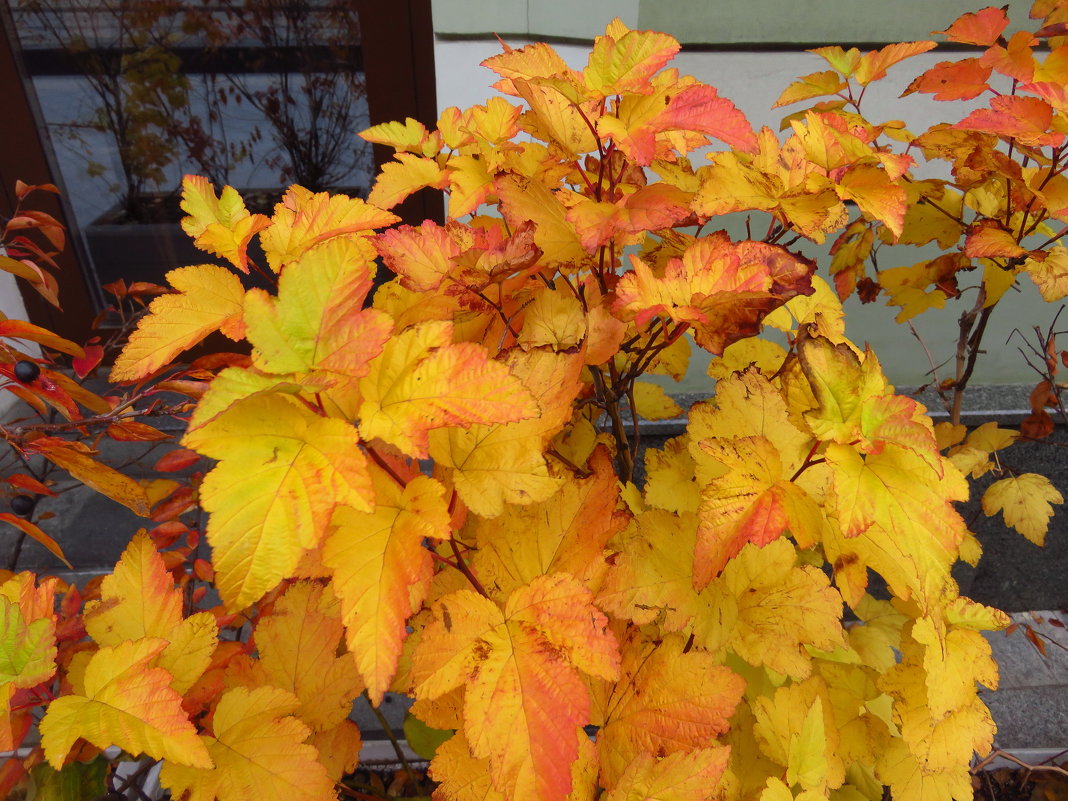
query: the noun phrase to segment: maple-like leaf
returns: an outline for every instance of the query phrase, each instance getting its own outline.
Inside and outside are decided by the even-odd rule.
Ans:
[[[596,37],[583,76],[588,89],[603,96],[608,96],[630,92],[650,93],[649,78],[675,56],[680,48],[679,42],[669,35],[651,31],[628,30],[620,36],[606,35]]]
[[[181,208],[189,215],[181,220],[182,228],[202,250],[226,259],[245,274],[249,273],[247,250],[253,236],[271,223],[266,216],[259,214],[249,214],[237,190],[227,185],[218,197],[206,177],[187,175],[182,179],[182,195]]]
[[[727,747],[701,748],[690,751],[679,751],[659,758],[649,753],[639,753],[622,774],[615,786],[603,796],[604,801],[703,801],[714,791],[727,765],[730,753]]]
[[[818,97],[833,95],[846,88],[847,84],[835,70],[826,70],[817,72],[804,76],[786,88],[779,97],[773,107],[775,108]]]
[[[566,218],[567,209],[546,185],[535,179],[512,173],[505,173],[495,178],[494,189],[499,198],[499,208],[504,218],[514,230],[529,220],[535,223],[534,241],[544,254],[545,266],[570,265],[582,265],[590,260],[590,255],[580,240],[579,235]]]
[[[153,664],[166,670],[173,676],[172,687],[180,693],[188,690],[208,667],[217,642],[218,631],[213,616],[205,612],[182,618],[183,597],[151,539],[142,530],[132,539],[112,573],[105,577],[100,587],[100,600],[86,603],[83,620],[88,634],[100,645],[115,646],[127,640],[162,637],[168,644]]]
[[[455,230],[426,219],[419,227],[404,225],[391,228],[377,235],[373,241],[378,252],[388,267],[399,276],[405,287],[420,292],[437,289],[452,269],[452,259],[460,255],[462,246],[451,233]]]
[[[764,437],[725,437],[699,442],[699,448],[728,469],[725,475],[714,479],[702,487],[693,577],[696,586],[702,587],[718,574],[748,541],[762,547],[788,533],[798,542],[807,546],[819,541],[824,516],[816,503],[805,491],[791,480],[791,473],[784,469],[779,453],[772,441]]]
[[[290,692],[300,703],[293,712],[314,731],[327,731],[340,725],[350,714],[353,701],[363,687],[351,655],[337,650],[344,632],[338,601],[330,590],[308,581],[301,581],[289,587],[281,598],[272,606],[270,614],[261,617],[254,633],[259,659],[249,660],[244,669],[233,669],[232,684],[250,689],[269,685]]]
[[[549,474],[544,453],[548,441],[562,429],[572,416],[572,404],[581,389],[580,372],[583,368],[583,359],[580,353],[554,352],[546,347],[525,351],[516,348],[508,357],[509,370],[531,393],[540,409],[540,414],[528,420],[496,425],[473,425],[466,429],[453,427],[430,432],[430,454],[438,468],[445,468],[461,498],[470,510],[484,517],[496,517],[502,513],[505,503],[528,504],[546,500],[561,486],[561,480]]]
[[[812,293],[810,278],[815,265],[776,246],[754,241],[732,243],[725,232],[717,232],[692,243],[680,259],[670,259],[660,279],[645,262],[635,256],[630,257],[634,269],[623,276],[617,285],[615,311],[625,319],[633,319],[639,327],[658,315],[666,315],[676,322],[691,325],[698,345],[718,355],[732,342],[758,332],[762,318],[795,295]]]
[[[526,506],[509,506],[501,517],[471,520],[464,534],[474,534],[476,546],[470,567],[493,597],[506,597],[541,574],[568,573],[594,589],[604,565],[603,548],[626,524],[628,517],[619,507],[618,482],[608,452],[603,448],[597,448],[588,461],[593,475],[565,483],[549,500]]]
[[[797,551],[788,540],[778,539],[761,548],[748,543],[702,594],[702,609],[693,626],[697,641],[714,653],[726,646],[753,665],[765,665],[775,671],[799,678],[810,676],[812,666],[807,647],[830,651],[844,643],[841,622],[842,598],[818,568],[797,564]]]
[[[389,209],[397,205],[418,190],[425,188],[444,189],[449,186],[449,175],[434,159],[421,157],[411,153],[397,153],[393,160],[382,165],[367,199],[369,203],[383,209]]]
[[[836,721],[827,687],[817,675],[805,681],[777,688],[772,697],[758,697],[753,705],[755,719],[754,732],[763,752],[786,769],[786,782],[790,785],[798,784],[806,790],[826,791],[840,787],[844,779],[844,767],[839,747],[841,737],[840,722]]]
[[[474,756],[488,759],[493,786],[508,797],[522,801],[565,799],[571,789],[570,767],[578,754],[576,729],[588,722],[589,696],[579,671],[613,682],[619,675],[619,649],[603,615],[592,603],[591,593],[576,580],[563,573],[539,577],[510,595],[503,610],[484,597],[466,589],[452,593],[433,604],[434,620],[426,627],[413,656],[413,679],[417,698],[435,698],[466,683],[464,707],[465,730]]]
[[[315,368],[333,371],[351,379],[361,378],[367,371],[369,361],[381,351],[392,330],[392,322],[385,313],[363,307],[374,276],[374,252],[370,245],[338,237],[309,249],[287,267],[280,277],[276,299],[261,289],[250,290],[245,301],[248,340],[254,345],[253,365],[262,371],[278,374],[307,372]]]
[[[1024,264],[1024,268],[1038,289],[1044,300],[1048,302],[1058,301],[1068,295],[1068,248],[1058,245],[1049,250],[1044,260],[1029,258]]]
[[[965,524],[950,502],[968,498],[968,487],[963,477],[951,464],[945,464],[942,479],[912,451],[888,444],[881,453],[863,456],[850,446],[831,444],[825,457],[833,469],[833,492],[829,499],[841,527],[841,535],[824,539],[828,559],[835,567],[837,584],[851,605],[858,599],[867,583],[866,569],[870,568],[883,575],[894,594],[902,598],[915,598],[921,606],[939,602],[950,580],[949,572],[967,532]]]
[[[298,700],[290,693],[275,687],[263,686],[250,690],[237,688],[227,691],[220,699],[212,719],[212,735],[204,735],[199,739],[215,766],[188,766],[166,762],[160,775],[160,783],[175,796],[192,801],[245,801],[253,797],[269,801],[334,801],[336,795],[333,782],[318,759],[316,749],[305,742],[310,733],[308,727],[292,714],[298,706]]]
[[[217,329],[235,341],[243,335],[242,315],[244,292],[240,279],[224,267],[204,264],[178,268],[167,273],[167,280],[177,292],[156,297],[112,367],[111,381],[131,381],[143,378],[170,362],[180,353],[201,341]]]
[[[597,596],[598,604],[613,615],[640,624],[656,622],[667,632],[681,631],[689,625],[700,606],[693,584],[691,555],[696,542],[697,518],[693,513],[674,514],[662,509],[648,509],[636,516],[633,526],[616,538],[607,560],[610,565]]]
[[[316,193],[295,185],[290,187],[275,209],[270,226],[261,235],[261,241],[270,267],[277,272],[310,248],[329,239],[354,235],[365,236],[375,229],[385,227],[400,221],[396,215],[367,203],[360,199],[338,194]]]
[[[1006,524],[1014,528],[1032,542],[1039,546],[1043,546],[1053,512],[1052,504],[1062,504],[1064,499],[1061,493],[1053,486],[1048,477],[1031,472],[998,480],[988,487],[982,496],[982,509],[987,516],[992,516],[1002,511]]]
[[[1053,120],[1053,110],[1049,103],[1039,98],[1013,95],[1001,95],[991,99],[989,109],[977,109],[952,127],[963,130],[980,131],[1014,139],[1026,145],[1043,146],[1061,146],[1066,135],[1062,132],[1050,130]]]
[[[937,474],[941,474],[942,464],[932,426],[922,406],[911,399],[894,395],[873,352],[869,348],[862,360],[848,343],[834,344],[825,337],[802,336],[798,344],[800,364],[819,407],[805,413],[805,418],[814,434],[820,439],[844,444],[855,443],[865,452],[878,453],[889,444],[907,448],[926,461]]]
[[[945,35],[949,41],[985,47],[993,45],[998,39],[1009,23],[1005,8],[987,7],[977,12],[964,14],[956,20],[945,30],[934,32]]]
[[[427,457],[428,432],[436,428],[513,422],[532,417],[539,411],[528,391],[508,370],[504,364],[490,359],[488,351],[475,343],[452,343],[452,325],[446,321],[421,325],[395,335],[386,344],[381,354],[372,361],[369,373],[361,382],[360,432],[365,439],[379,438],[409,455],[421,458]]]
[[[274,394],[250,397],[233,405],[229,410],[185,436],[182,444],[221,461],[206,477],[200,489],[202,504],[210,514],[207,530],[219,590],[225,602],[239,609],[257,600],[295,567],[302,549],[315,546],[326,531],[336,505],[346,505],[365,510],[371,509],[373,494],[357,430],[344,420],[324,418],[287,396]]]
[[[643,641],[633,628],[623,645],[622,677],[599,702],[597,712],[602,726],[596,742],[601,761],[601,784],[610,788],[620,783],[630,765],[643,754],[668,755],[715,747],[717,738],[728,731],[731,718],[742,696],[745,682],[710,653],[699,650],[686,650],[683,635],[669,634],[656,644]]]
[[[91,657],[85,669],[82,693],[61,696],[50,703],[40,726],[42,746],[49,763],[58,771],[78,738],[83,738],[100,748],[116,745],[133,755],[144,753],[155,759],[165,759],[169,763],[209,769],[214,762],[182,708],[180,695],[170,687],[172,676],[166,670],[147,666],[167,645],[166,640],[149,638],[101,648]]]
[[[341,600],[341,613],[347,632],[347,642],[366,685],[372,704],[379,705],[394,676],[404,641],[408,617],[419,608],[427,593],[433,573],[432,556],[423,545],[425,538],[446,539],[450,534],[450,519],[442,485],[433,479],[420,475],[413,478],[402,488],[382,469],[372,468],[371,475],[375,490],[376,502],[373,511],[360,512],[344,507],[336,512],[323,548],[322,562],[334,572],[334,590]]]

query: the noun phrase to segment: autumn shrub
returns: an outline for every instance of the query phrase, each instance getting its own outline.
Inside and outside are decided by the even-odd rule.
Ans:
[[[942,34],[979,52],[926,70],[909,87],[942,100],[981,98],[985,107],[918,135],[862,116],[861,96],[896,63],[934,48],[934,42],[898,43],[873,52],[820,48],[829,67],[789,86],[779,104],[820,101],[790,117],[784,134],[754,130],[732,102],[668,65],[680,46],[669,36],[610,23],[581,71],[540,43],[488,58],[500,95],[468,110],[445,109],[433,131],[413,120],[374,126],[363,138],[395,148],[366,201],[291,187],[271,217],[249,213],[236,191],[186,177],[183,227],[203,250],[226,263],[178,267],[114,364],[112,380],[136,383],[168,375],[179,355],[214,331],[249,345],[249,355],[221,354],[181,380],[195,401],[182,445],[216,462],[198,488],[212,560],[191,563],[139,533],[86,605],[54,607],[55,580],[18,573],[1,586],[10,720],[41,710],[40,741],[24,762],[43,776],[80,769],[107,745],[163,764],[159,781],[176,799],[332,799],[357,761],[361,737],[348,712],[361,692],[377,705],[388,691],[413,697],[412,717],[443,740],[429,765],[437,799],[704,799],[791,801],[971,798],[970,758],[990,751],[995,727],[976,687],[997,688],[997,670],[982,632],[1006,626],[1006,615],[961,596],[950,569],[982,551],[955,507],[1018,432],[960,426],[961,400],[998,299],[1019,280],[1033,280],[1048,301],[1065,295],[1065,100],[1068,9],[1038,0],[1039,31],[1004,37],[1005,11],[991,8],[962,17]],[[894,392],[873,351],[849,341],[840,299],[856,292],[900,306],[902,319],[965,297],[953,375],[938,382],[952,419],[935,427],[918,400]],[[983,508],[1040,541],[1059,496],[1045,476],[1003,474],[984,495]],[[686,374],[691,346],[713,353],[707,400],[682,410],[658,382]],[[449,221],[403,226],[389,209],[418,190],[445,190]],[[911,267],[873,268],[877,246],[936,243],[943,253]],[[682,417],[686,433],[642,451],[642,421]],[[833,237],[830,286],[799,248]],[[1058,392],[1051,374],[1026,434],[1039,435]],[[731,213],[765,236],[734,241],[722,228]],[[916,177],[919,166],[947,161],[947,178]],[[375,272],[384,266],[397,275],[368,298]],[[257,235],[267,262],[252,263],[247,246]],[[244,288],[253,270],[274,289]],[[887,593],[868,592],[872,573]]]

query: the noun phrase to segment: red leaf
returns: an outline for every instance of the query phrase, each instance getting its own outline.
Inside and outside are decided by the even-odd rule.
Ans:
[[[98,344],[88,344],[84,346],[85,357],[75,357],[72,361],[72,366],[76,375],[80,378],[85,378],[102,360],[104,353],[103,347]]]
[[[201,458],[200,454],[188,449],[182,448],[178,448],[166,454],[158,460],[153,466],[153,470],[160,472],[176,472],[184,469],[195,463]]]
[[[37,494],[41,494],[55,497],[56,493],[36,479],[25,474],[17,473],[9,476],[5,480],[11,485]]]

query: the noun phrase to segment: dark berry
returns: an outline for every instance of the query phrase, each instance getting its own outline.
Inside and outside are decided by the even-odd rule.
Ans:
[[[14,367],[14,373],[16,378],[23,383],[31,383],[37,380],[40,374],[40,368],[35,362],[27,360],[19,360]]]
[[[14,513],[21,517],[28,517],[34,510],[36,503],[36,499],[32,496],[20,494],[13,497],[10,501],[10,507]]]

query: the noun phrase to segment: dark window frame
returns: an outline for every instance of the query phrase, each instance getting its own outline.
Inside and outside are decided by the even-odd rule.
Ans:
[[[387,4],[376,0],[356,0],[363,35],[362,52],[371,124],[412,117],[432,127],[437,117],[431,0],[395,0]],[[14,187],[16,179],[33,184],[53,183],[62,188],[32,85],[24,65],[7,0],[0,0],[0,87],[4,87],[4,122],[0,127],[0,214],[10,217],[15,206]],[[69,229],[68,246],[58,258],[61,312],[19,282],[19,288],[30,321],[78,341],[86,336],[96,312],[88,259],[64,198],[40,195],[35,206],[54,215]],[[424,219],[444,220],[441,198],[420,192],[396,210],[407,222],[415,224]],[[391,156],[388,148],[374,146],[375,168]]]

